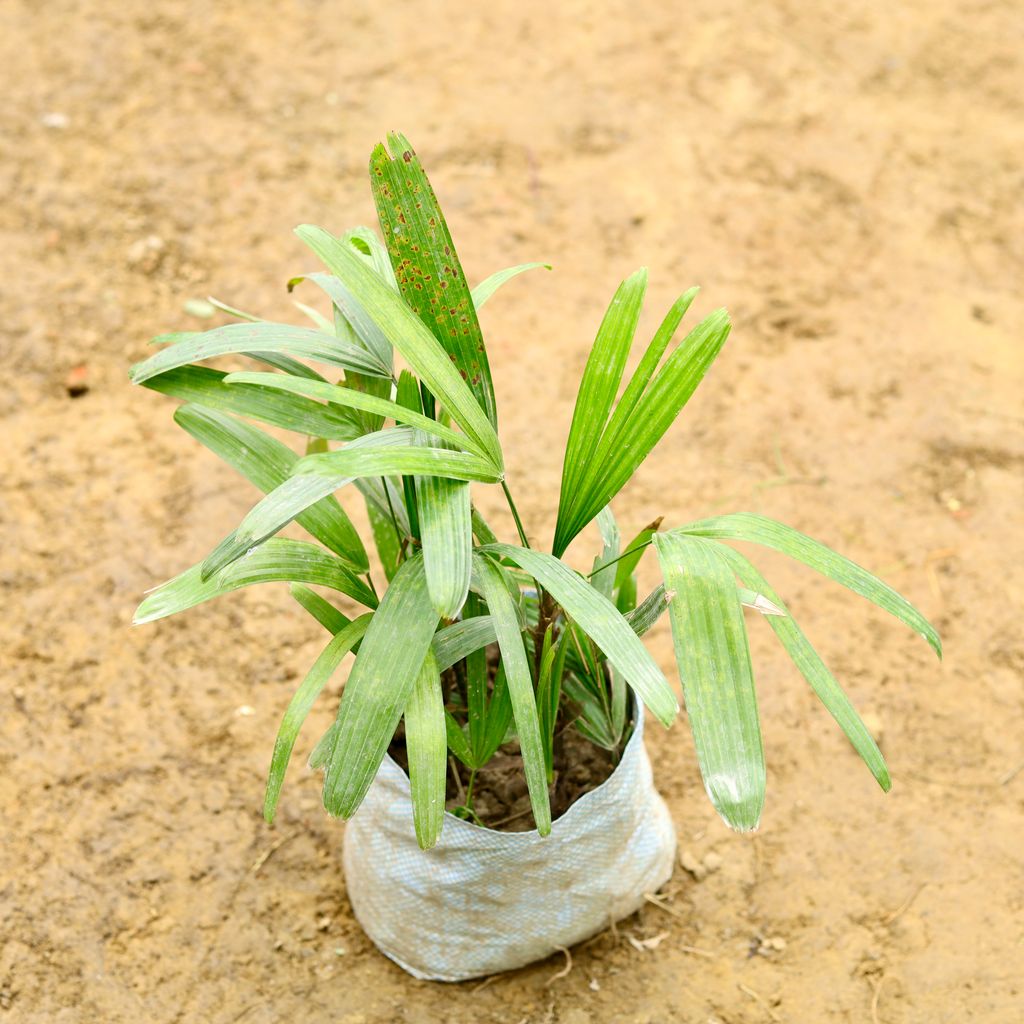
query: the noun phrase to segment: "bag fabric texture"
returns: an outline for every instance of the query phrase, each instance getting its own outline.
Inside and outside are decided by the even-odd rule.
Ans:
[[[408,776],[387,756],[361,808],[345,827],[344,864],[348,894],[355,916],[378,949],[416,978],[455,982],[518,968],[588,938],[636,910],[672,875],[677,839],[667,807],[654,788],[650,763],[643,741],[643,714],[637,711],[634,731],[613,774],[601,785],[578,799],[552,826],[550,835],[542,838],[537,831],[514,833],[495,831],[446,814],[441,838],[432,850],[421,851],[415,838]]]

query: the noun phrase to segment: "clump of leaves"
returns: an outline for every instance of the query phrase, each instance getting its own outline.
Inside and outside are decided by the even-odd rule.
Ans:
[[[288,705],[274,746],[265,798],[265,817],[272,821],[297,733],[328,679],[350,652],[355,657],[334,723],[316,747],[310,763],[324,769],[323,803],[331,814],[349,818],[359,806],[403,720],[417,837],[424,848],[435,844],[443,825],[449,752],[469,769],[470,783],[463,814],[472,817],[472,781],[505,741],[517,739],[538,831],[549,832],[553,739],[561,715],[594,744],[618,753],[630,730],[629,690],[667,727],[679,712],[674,691],[640,639],[667,608],[682,688],[705,788],[723,820],[740,831],[758,825],[765,794],[765,764],[743,606],[760,612],[885,791],[891,785],[882,755],[855,710],[764,576],[727,541],[745,541],[781,551],[893,613],[941,652],[939,637],[922,615],[894,590],[849,560],[783,524],[749,513],[722,515],[663,530],[660,518],[624,544],[609,505],[682,410],[723,346],[731,326],[725,310],[712,311],[676,343],[679,328],[698,292],[690,288],[672,306],[623,387],[623,379],[648,283],[645,269],[623,280],[606,311],[583,374],[568,437],[551,553],[540,550],[526,536],[505,475],[494,388],[477,312],[500,286],[537,263],[505,269],[470,289],[433,190],[408,141],[395,134],[370,157],[370,177],[385,245],[371,229],[356,228],[337,236],[311,225],[295,231],[326,269],[295,277],[288,286],[320,289],[330,302],[330,316],[297,302],[312,326],[276,324],[217,302],[239,321],[204,332],[162,336],[167,346],[131,370],[132,380],[183,401],[175,420],[266,494],[206,559],[148,594],[135,618],[147,623],[251,584],[286,580],[294,597],[332,636]],[[499,541],[472,503],[471,484],[501,487],[518,528],[518,544]],[[571,542],[596,518],[603,543],[590,574],[582,576],[561,559]],[[335,494],[353,490],[364,500],[383,577],[374,578],[365,544]],[[649,547],[655,552],[665,583],[640,600],[635,569]],[[226,373],[199,364],[226,354],[247,356],[265,369]],[[368,609],[352,620],[312,587],[333,591]],[[302,456],[254,424],[253,420],[298,434]],[[313,541],[275,537],[294,520]],[[496,672],[488,665],[487,648],[501,653]]]

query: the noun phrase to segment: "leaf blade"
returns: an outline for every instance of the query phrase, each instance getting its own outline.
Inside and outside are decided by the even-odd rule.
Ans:
[[[635,633],[610,601],[591,587],[554,556],[505,544],[497,544],[481,549],[508,558],[530,574],[547,589],[602,650],[605,655],[622,673],[642,701],[666,727],[671,725],[678,711],[678,704],[669,684]]]
[[[444,822],[447,761],[447,731],[444,705],[438,669],[432,653],[428,650],[405,708],[404,714],[414,828],[420,848],[425,850],[434,846],[441,834]]]
[[[248,383],[323,400],[339,405],[373,413],[419,429],[451,444],[458,450],[466,448],[476,451],[469,438],[413,410],[392,401],[352,388],[327,382],[270,373],[244,371],[229,373],[224,382],[229,385]]]
[[[279,727],[273,750],[266,788],[263,815],[268,824],[273,822],[286,772],[299,731],[322,688],[347,654],[361,639],[372,617],[369,612],[342,627],[343,628],[335,634],[316,660],[290,702]]]
[[[766,782],[765,762],[745,625],[732,570],[713,545],[696,538],[674,534],[655,534],[654,542],[667,589],[674,593],[669,606],[675,652],[688,714],[702,776],[709,798],[724,821],[739,832],[757,828],[763,808]]]
[[[375,376],[388,376],[390,372],[364,350],[326,333],[309,328],[265,322],[231,324],[187,337],[175,343],[176,335],[163,336],[171,344],[148,359],[131,367],[128,374],[133,383],[140,384],[153,377],[188,364],[229,354],[276,353],[312,359]]]
[[[552,270],[552,265],[540,262],[530,262],[501,270],[489,276],[474,287],[471,292],[472,301],[475,308],[478,312],[500,287],[513,278],[525,272],[535,269],[541,269]]]
[[[322,229],[303,224],[295,232],[323,261],[336,276],[332,283],[332,295],[356,330],[370,336],[382,336],[400,352],[415,373],[445,407],[453,419],[487,457],[498,474],[503,471],[500,445],[492,424],[477,402],[476,398],[434,336],[398,295],[355,255]]]
[[[428,587],[435,610],[440,618],[454,619],[462,609],[469,592],[472,564],[473,539],[471,517],[471,499],[469,483],[447,479],[434,475],[418,475],[416,479],[416,499],[419,517],[420,535]]]
[[[419,160],[407,139],[400,134],[390,133],[387,147],[378,144],[370,157],[370,180],[378,217],[398,286],[407,304],[450,356],[492,425],[497,422],[493,385],[486,351],[476,311],[453,240],[432,187]]]
[[[514,603],[497,565],[481,554],[474,558],[474,570],[478,577],[494,628],[503,663],[516,726],[519,737],[524,770],[536,826],[541,835],[550,834],[551,816],[544,751],[532,678],[518,618]]]
[[[339,559],[313,544],[307,542],[275,538],[249,553],[212,578],[203,579],[201,562],[151,591],[136,611],[133,624],[140,625],[166,617],[243,587],[264,582],[285,581],[328,586],[369,607],[375,607],[376,600],[365,584]]]
[[[354,814],[373,781],[408,702],[431,643],[437,621],[430,603],[421,557],[415,556],[402,564],[385,593],[361,643],[360,653],[347,681],[340,706],[323,785],[324,806],[331,815],[347,818]]]
[[[638,401],[633,411],[617,431],[606,430],[590,461],[580,485],[579,496],[563,529],[563,536],[570,539],[578,534],[603,507],[608,504],[627,482],[675,420],[702,380],[724,344],[730,330],[728,315],[724,309],[711,314],[693,329],[670,356]]]
[[[748,541],[780,551],[860,595],[896,617],[924,638],[940,659],[942,655],[941,640],[936,630],[913,605],[888,585],[855,563],[825,545],[786,525],[753,513],[734,513],[691,523],[679,529],[693,536]]]
[[[186,402],[255,419],[296,432],[338,441],[350,441],[360,436],[361,430],[343,408],[328,406],[285,392],[247,384],[226,385],[227,372],[190,364],[148,379],[143,383],[144,387]]]
[[[184,405],[176,410],[174,420],[188,433],[234,468],[265,493],[272,491],[287,479],[298,458],[287,446],[254,427],[224,414],[195,405]],[[352,522],[333,496],[328,496],[310,506],[296,517],[296,521],[314,537],[349,563],[356,572],[365,573],[369,568],[367,553]]]
[[[558,515],[553,553],[559,557],[572,538],[567,536],[566,523],[571,520],[575,507],[580,500],[580,485],[591,457],[596,449],[612,408],[633,340],[647,284],[647,270],[642,268],[620,284],[604,316],[586,364],[576,400],[564,457]]]
[[[364,435],[338,451],[306,456],[297,462],[290,477],[253,507],[236,529],[217,546],[204,562],[203,573],[208,576],[219,571],[247,551],[265,542],[306,509],[359,477],[376,477],[396,473],[429,473],[439,475],[452,475],[456,478],[493,480],[493,475],[487,464],[477,456],[467,453],[414,446],[414,433],[406,428],[389,428],[374,434]]]
[[[793,662],[842,730],[857,753],[865,763],[884,792],[891,790],[891,778],[883,756],[876,743],[845,692],[833,676],[777,594],[757,568],[738,551],[722,544],[722,552],[733,568],[738,577],[777,607],[778,612],[764,615],[769,624]]]

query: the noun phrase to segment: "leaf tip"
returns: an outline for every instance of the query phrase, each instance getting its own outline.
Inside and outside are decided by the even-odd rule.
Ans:
[[[727,825],[736,832],[744,833],[756,830],[759,826],[765,799],[764,777],[762,773],[757,779],[743,779],[731,773],[717,773],[705,778],[705,787],[708,795],[718,814]]]

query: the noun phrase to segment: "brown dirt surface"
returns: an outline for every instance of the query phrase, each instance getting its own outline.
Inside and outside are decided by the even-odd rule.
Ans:
[[[1022,922],[1024,412],[1021,5],[1005,0],[833,6],[797,3],[383,3],[1,0],[0,339],[6,384],[1,394],[0,810],[0,1022],[440,1024],[847,1024],[1008,1024],[1021,1020]],[[753,837],[729,834],[705,800],[685,724],[647,733],[657,781],[673,812],[684,861],[657,904],[575,951],[567,974],[560,956],[480,986],[416,983],[376,952],[351,916],[340,865],[342,825],[325,817],[304,758],[331,716],[341,681],[333,681],[300,739],[274,829],[260,819],[263,779],[278,718],[324,638],[280,587],[256,588],[172,620],[133,630],[130,615],[142,592],[204,556],[254,502],[254,491],[172,425],[170,400],[127,384],[126,369],[160,331],[209,327],[184,307],[209,293],[273,316],[291,315],[284,280],[310,268],[292,226],[373,223],[365,166],[372,145],[393,127],[411,136],[439,192],[470,279],[534,258],[556,266],[510,284],[483,312],[511,481],[532,535],[551,537],[563,445],[580,368],[614,285],[640,263],[652,268],[644,335],[684,286],[701,283],[700,312],[727,303],[737,324],[725,351],[676,427],[616,504],[624,530],[730,510],[760,510],[827,541],[885,576],[938,624],[947,646],[943,664],[899,624],[837,587],[770,554],[759,560],[879,736],[896,782],[884,797],[760,622],[751,627],[769,769],[764,825]],[[480,507],[508,537],[513,531],[494,489],[479,488]],[[664,621],[650,641],[666,671],[673,665]]]

